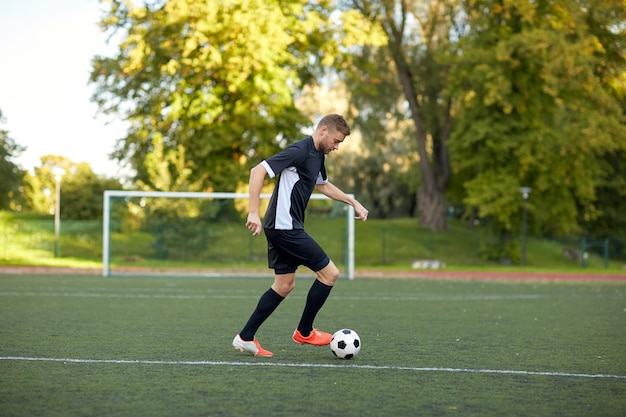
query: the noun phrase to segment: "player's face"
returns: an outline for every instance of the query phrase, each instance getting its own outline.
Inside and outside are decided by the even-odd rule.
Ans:
[[[320,149],[326,154],[327,154],[333,151],[338,150],[339,146],[345,139],[345,135],[336,131],[333,129],[326,129],[323,133]]]

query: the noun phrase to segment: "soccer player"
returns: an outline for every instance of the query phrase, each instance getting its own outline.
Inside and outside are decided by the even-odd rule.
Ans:
[[[321,346],[330,344],[332,335],[313,328],[313,321],[325,302],[339,274],[338,268],[319,245],[304,230],[305,209],[314,189],[334,200],[352,205],[357,219],[366,220],[369,212],[359,202],[328,181],[324,164],[326,155],[336,150],[350,133],[350,127],[341,115],[329,114],[322,118],[312,135],[291,145],[284,150],[265,160],[251,169],[249,183],[250,210],[247,219],[246,226],[254,236],[260,235],[262,226],[268,243],[268,267],[274,270],[275,276],[273,284],[260,298],[258,304],[240,333],[235,336],[232,344],[236,350],[258,356],[272,357],[273,353],[262,348],[255,336],[258,329],[295,287],[295,274],[298,266],[303,265],[315,272],[316,278],[309,291],[300,321],[293,334],[295,343]],[[266,174],[271,178],[278,177],[268,208],[262,224],[259,213],[260,195]]]

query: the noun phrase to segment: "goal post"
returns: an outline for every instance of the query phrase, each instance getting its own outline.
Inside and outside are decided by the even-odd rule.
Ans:
[[[268,275],[271,271],[267,268],[266,243],[264,238],[252,237],[244,225],[249,197],[247,193],[218,192],[182,192],[105,190],[103,196],[102,275],[106,277],[117,275],[162,275],[219,276]],[[307,230],[345,272],[341,275],[354,280],[354,253],[355,249],[354,210],[352,206],[335,202],[322,194],[313,193],[307,211]],[[266,207],[271,194],[262,193],[261,198]]]

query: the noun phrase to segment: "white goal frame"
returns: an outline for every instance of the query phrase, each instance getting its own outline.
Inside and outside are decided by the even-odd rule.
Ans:
[[[107,277],[111,276],[110,263],[110,221],[111,197],[141,197],[164,198],[220,199],[249,199],[249,195],[245,193],[219,192],[181,192],[147,191],[111,190],[105,190],[103,194],[103,230],[102,251],[103,277]],[[351,205],[347,205],[347,244],[345,274],[349,280],[353,280],[355,276],[354,262],[355,260],[355,245],[354,232],[355,214],[354,209]],[[330,200],[323,194],[315,193],[311,195],[311,199],[318,200]],[[261,199],[269,199],[272,194],[265,193],[261,194]],[[224,273],[219,276],[237,276],[242,274],[230,274]],[[351,193],[347,195],[354,197]]]

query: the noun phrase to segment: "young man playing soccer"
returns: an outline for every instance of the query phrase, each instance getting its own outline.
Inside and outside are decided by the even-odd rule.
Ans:
[[[233,345],[236,350],[259,356],[272,357],[273,353],[262,348],[255,335],[261,325],[295,287],[295,274],[298,266],[303,265],[314,271],[317,277],[309,291],[299,324],[293,334],[295,343],[321,346],[330,344],[332,335],[313,328],[313,321],[326,300],[339,274],[339,270],[325,252],[304,230],[305,209],[314,189],[334,200],[353,205],[357,219],[366,220],[369,213],[358,201],[350,197],[328,181],[324,163],[326,154],[336,150],[350,133],[350,127],[341,115],[331,114],[322,118],[312,135],[291,145],[284,150],[260,163],[251,169],[249,183],[250,211],[247,218],[246,226],[254,236],[260,235],[262,226],[268,243],[268,264],[275,273],[274,283],[260,298],[258,304],[243,329],[233,340]],[[266,174],[271,178],[279,176],[262,224],[259,213],[260,195]]]

